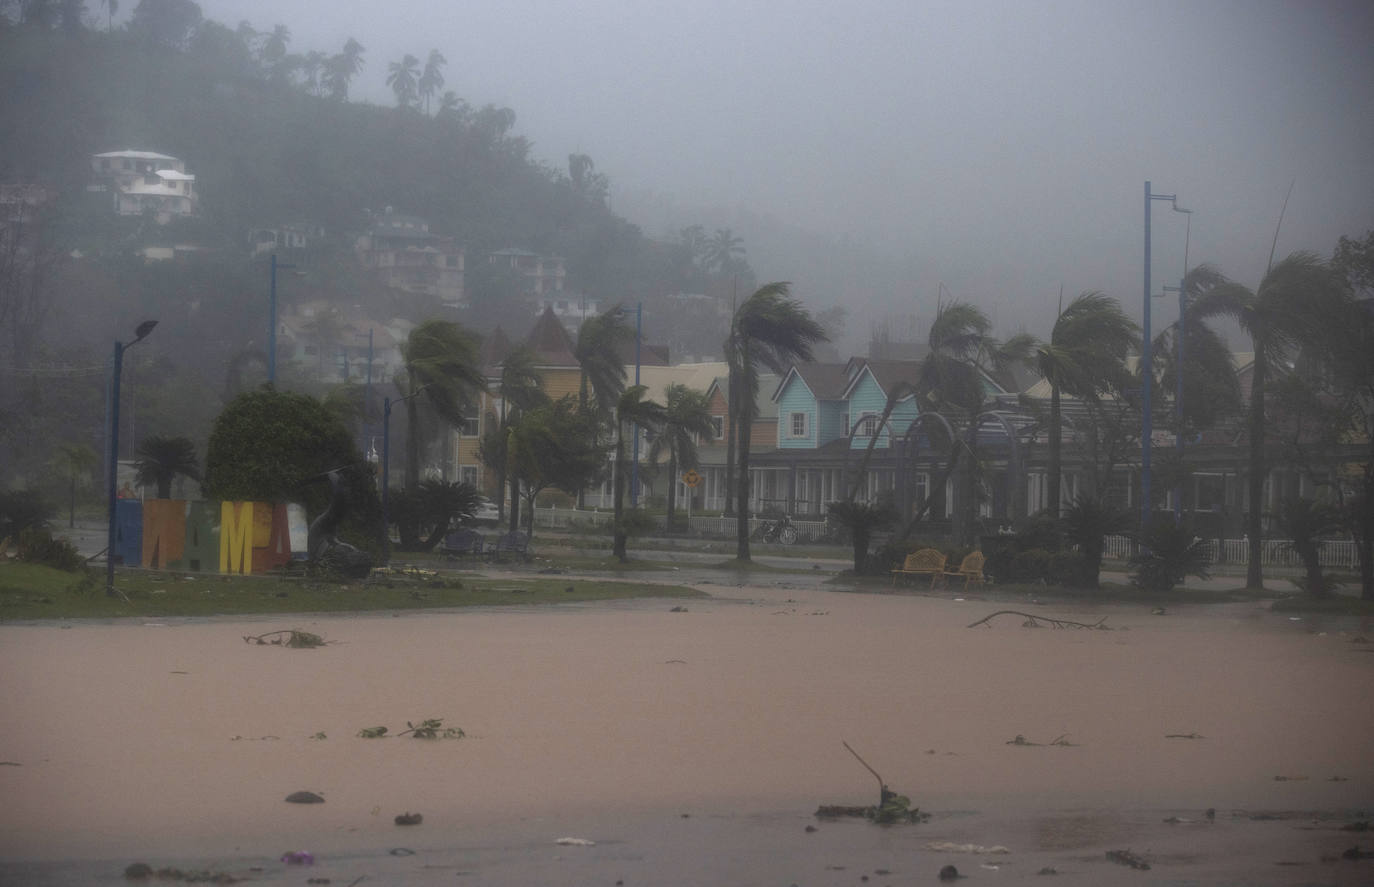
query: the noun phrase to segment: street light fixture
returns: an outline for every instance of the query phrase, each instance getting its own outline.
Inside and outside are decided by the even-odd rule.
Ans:
[[[1151,508],[1150,494],[1151,478],[1152,419],[1151,312],[1151,218],[1152,202],[1168,200],[1176,212],[1191,213],[1177,205],[1176,195],[1152,194],[1150,180],[1144,183],[1144,272],[1141,370],[1142,378],[1141,492],[1141,534],[1148,530]]]
[[[107,484],[107,504],[108,508],[106,594],[113,597],[117,592],[114,581],[116,533],[117,471],[118,473],[120,384],[124,351],[147,337],[157,325],[157,320],[146,320],[135,328],[135,337],[126,344],[116,339],[114,345],[111,384],[111,401],[109,439],[109,466]]]

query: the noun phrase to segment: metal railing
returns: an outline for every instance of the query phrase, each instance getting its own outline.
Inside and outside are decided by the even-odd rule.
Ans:
[[[1319,545],[1319,562],[1322,567],[1352,569],[1358,568],[1358,554],[1356,544],[1353,540],[1323,540]],[[1223,540],[1206,540],[1203,544],[1211,563],[1246,564],[1249,558],[1248,543],[1247,539],[1227,539]],[[1290,540],[1264,540],[1261,551],[1261,563],[1266,566],[1302,566],[1302,562]],[[1104,554],[1108,558],[1127,560],[1137,552],[1138,544],[1135,540],[1122,536],[1108,536],[1105,540]]]

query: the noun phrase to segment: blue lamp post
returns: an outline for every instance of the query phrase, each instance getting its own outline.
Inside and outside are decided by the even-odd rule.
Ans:
[[[107,488],[107,504],[108,508],[106,594],[113,597],[117,592],[114,581],[116,530],[117,479],[119,447],[119,430],[120,384],[124,351],[146,337],[156,326],[159,321],[149,320],[139,324],[135,331],[135,338],[126,344],[116,339],[114,346],[110,392],[111,396]]]
[[[640,431],[636,424],[633,428],[633,454],[631,486],[631,508],[637,507],[639,491],[639,465]],[[636,314],[635,364],[635,386],[640,385],[642,320],[642,301],[637,305]]]
[[[1186,213],[1191,211],[1177,207],[1176,195],[1152,194],[1150,181],[1145,181],[1144,189],[1144,273],[1141,371],[1142,377],[1141,494],[1141,530],[1143,534],[1148,529],[1151,509],[1152,388],[1151,344],[1152,340],[1151,325],[1151,214],[1153,201],[1168,200],[1175,211]]]

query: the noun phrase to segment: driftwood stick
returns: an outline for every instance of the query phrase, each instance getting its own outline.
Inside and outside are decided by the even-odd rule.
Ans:
[[[885,783],[880,775],[845,741],[841,740],[843,745],[878,781],[880,785],[880,798],[885,800],[887,789]]]
[[[1096,623],[1085,623],[1068,620],[1035,615],[1015,610],[999,610],[965,627],[970,628],[985,624],[1000,615],[1014,615],[1019,616],[1035,624],[1046,622],[1057,628],[1069,627],[1108,630],[1104,624],[1107,619],[1106,615]]]

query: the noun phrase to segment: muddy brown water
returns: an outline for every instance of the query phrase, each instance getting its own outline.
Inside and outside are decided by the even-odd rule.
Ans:
[[[970,879],[1065,884],[1374,884],[1374,861],[1329,861],[1347,848],[1374,840],[1339,827],[1374,812],[1374,654],[1335,624],[1313,630],[1254,603],[1176,608],[1160,617],[1139,606],[1019,605],[1040,614],[1092,621],[1105,615],[1113,632],[1025,628],[1011,615],[976,630],[964,627],[1007,603],[795,589],[710,587],[714,598],[496,610],[245,620],[146,620],[108,624],[0,626],[0,849],[0,883],[93,883],[136,861],[233,870],[262,882],[299,883],[305,875],[276,861],[288,849],[314,853],[310,876],[402,883],[743,884],[933,883],[941,864],[956,864]],[[817,805],[873,803],[878,783],[841,745],[842,740],[933,818],[913,827],[815,820]],[[393,734],[427,717],[464,729],[463,740],[356,739],[359,729],[385,724]],[[305,628],[332,642],[320,650],[245,645],[241,636],[278,628]],[[1105,851],[1128,848],[1153,862],[1149,873],[1112,865]],[[930,849],[934,841],[1010,848],[996,855]],[[289,805],[282,799],[297,789],[320,793],[325,804]],[[396,813],[423,812],[423,825],[398,830]],[[586,838],[593,846],[555,845],[558,837]]]

